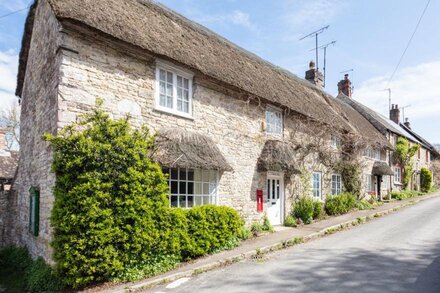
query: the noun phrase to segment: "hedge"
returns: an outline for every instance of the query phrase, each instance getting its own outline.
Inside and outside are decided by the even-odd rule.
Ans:
[[[351,210],[357,207],[357,200],[355,196],[353,194],[349,193],[341,193],[341,194],[334,196],[328,196],[325,203],[325,210],[328,215],[339,215],[347,213]]]
[[[432,187],[433,181],[433,177],[432,172],[428,169],[424,167],[422,167],[420,173],[420,183],[421,191],[426,193],[430,191]]]
[[[156,274],[171,269],[181,260],[207,254],[226,245],[236,237],[243,223],[236,211],[227,207],[206,206],[185,210],[169,207],[167,181],[158,164],[150,160],[150,152],[153,146],[154,138],[145,127],[133,129],[127,119],[113,120],[98,107],[80,121],[65,128],[56,136],[48,134],[44,136],[54,151],[53,171],[57,174],[54,192],[55,199],[51,217],[54,234],[52,243],[57,270],[67,284],[75,288],[98,282],[113,280],[133,280]]]

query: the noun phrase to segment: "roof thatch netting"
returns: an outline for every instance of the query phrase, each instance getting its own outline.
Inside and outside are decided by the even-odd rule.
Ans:
[[[11,152],[7,151],[0,151],[0,179],[10,179],[14,178],[14,177],[18,163],[18,152],[12,151]]]
[[[233,170],[211,138],[201,134],[184,131],[177,129],[166,129],[159,132],[156,138],[155,147],[151,157],[161,165],[167,167],[192,168],[210,170],[232,171]]]
[[[372,174],[375,175],[394,175],[394,173],[390,166],[385,162],[379,161],[375,161],[372,170]]]
[[[340,107],[335,106],[335,99],[305,80],[301,79],[289,72],[271,64],[251,53],[242,49],[209,30],[154,2],[145,0],[102,0],[98,1],[84,0],[48,0],[56,17],[62,21],[68,21],[84,24],[108,35],[146,50],[160,57],[171,59],[186,65],[194,70],[246,92],[256,97],[288,108],[296,112],[319,121],[352,132],[356,131],[349,122],[345,119]],[[21,89],[23,73],[26,69],[26,56],[21,56],[20,68],[17,94],[21,95]],[[25,46],[29,46],[32,23],[29,23],[25,29],[24,54],[26,51]],[[371,133],[357,133],[361,136],[367,136]],[[353,109],[342,109],[342,111],[353,111]]]
[[[297,173],[301,173],[297,165],[295,158],[295,150],[293,146],[285,142],[274,140],[268,140],[265,144],[262,151],[257,163],[257,170],[260,172],[273,171],[278,172]]]

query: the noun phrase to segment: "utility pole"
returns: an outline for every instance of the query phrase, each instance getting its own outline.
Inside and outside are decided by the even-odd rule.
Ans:
[[[329,25],[326,26],[321,28],[299,39],[300,40],[302,40],[309,37],[315,36],[315,43],[316,59],[316,63],[317,71],[319,68],[318,57],[318,35],[325,31],[325,30],[329,28]]]
[[[326,51],[328,46],[333,45],[337,42],[335,40],[333,41],[328,43],[317,48],[319,49],[323,49],[324,53],[324,60],[323,71],[324,79],[323,86],[325,89],[326,81]],[[316,49],[312,49],[310,51],[314,50]]]

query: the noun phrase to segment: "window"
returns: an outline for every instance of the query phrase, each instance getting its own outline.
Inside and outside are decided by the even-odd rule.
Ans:
[[[365,149],[364,150],[364,156],[374,160],[380,161],[381,159],[381,153],[380,149],[377,149],[367,148]]]
[[[389,186],[388,187],[389,183],[389,176],[385,175],[382,176],[381,189],[385,189],[388,190]]]
[[[401,168],[399,167],[394,167],[394,181],[398,183],[402,182],[401,181]]]
[[[322,187],[321,182],[322,177],[321,172],[313,172],[312,179],[312,185],[313,197],[317,199],[321,199],[322,191]]]
[[[164,174],[168,174],[169,192],[170,206],[175,207],[190,208],[198,205],[213,204],[217,204],[218,194],[218,171],[210,170],[191,169],[179,168],[163,168]]]
[[[332,195],[337,195],[341,194],[342,190],[341,175],[337,174],[333,174],[332,176],[331,185],[331,191]]]
[[[38,236],[39,232],[39,220],[40,198],[40,193],[39,189],[35,187],[31,187],[29,191],[30,194],[29,199],[30,199],[29,204],[29,231],[32,235],[37,236]]]
[[[336,136],[337,135],[332,135],[331,138],[331,144],[332,148],[337,149],[339,149],[341,146],[341,141],[340,137]]]
[[[366,191],[370,193],[375,191],[374,188],[374,180],[373,175],[369,174],[365,174],[365,181]]]
[[[156,109],[183,116],[192,117],[192,75],[164,64],[158,63],[156,70]]]
[[[283,124],[282,117],[283,119],[282,113],[281,111],[271,108],[270,108],[266,110],[266,132],[270,134],[273,134],[282,135],[283,131]]]

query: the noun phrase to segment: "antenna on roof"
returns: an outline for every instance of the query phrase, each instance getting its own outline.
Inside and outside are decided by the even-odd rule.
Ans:
[[[328,43],[324,45],[318,47],[317,49],[323,49],[324,51],[324,59],[323,72],[324,78],[323,87],[325,87],[326,81],[326,51],[328,46],[333,45],[336,43],[336,40],[333,41]],[[310,51],[314,50],[316,49],[312,49]]]
[[[316,64],[317,70],[316,68],[317,72],[319,68],[318,57],[318,35],[324,32],[325,30],[329,28],[329,25],[326,26],[321,28],[299,39],[300,40],[302,40],[309,37],[315,36],[315,42],[316,60]]]
[[[404,115],[405,111],[404,113],[405,108],[411,107],[411,104],[407,104],[409,105],[406,105],[402,107],[399,108],[402,110],[402,118],[404,122],[405,120],[405,113]]]
[[[344,74],[350,72],[354,72],[354,69],[347,69],[349,70],[341,71],[340,74]],[[354,90],[354,86],[352,82],[352,88],[351,89],[353,94]],[[352,74],[352,80],[353,78],[354,74],[353,76]]]

